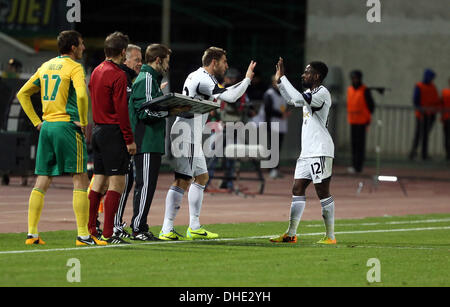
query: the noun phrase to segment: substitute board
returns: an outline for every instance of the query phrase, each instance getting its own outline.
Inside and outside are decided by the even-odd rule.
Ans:
[[[163,96],[153,99],[143,104],[139,109],[139,111],[146,109],[153,112],[165,111],[169,111],[170,109],[188,106],[192,107],[189,111],[181,113],[178,116],[190,118],[195,114],[202,114],[207,113],[221,107],[220,106],[220,103],[213,101],[189,97],[181,94],[175,93],[168,93]]]

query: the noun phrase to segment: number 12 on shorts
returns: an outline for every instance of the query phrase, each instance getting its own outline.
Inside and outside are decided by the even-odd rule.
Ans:
[[[317,162],[314,163],[310,165],[311,167],[312,173],[313,175],[320,174],[322,173],[321,168],[321,164]]]

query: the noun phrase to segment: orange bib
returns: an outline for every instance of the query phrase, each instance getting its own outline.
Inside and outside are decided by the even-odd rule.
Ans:
[[[347,104],[348,122],[351,124],[369,124],[371,120],[371,114],[367,106],[367,103],[365,97],[365,90],[368,88],[364,85],[363,85],[356,89],[352,86],[348,87],[347,94]]]

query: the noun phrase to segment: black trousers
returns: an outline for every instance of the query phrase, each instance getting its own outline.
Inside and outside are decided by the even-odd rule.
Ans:
[[[144,153],[142,154],[138,154],[134,156],[135,172],[135,187],[133,201],[133,217],[131,223],[131,227],[135,233],[140,232],[147,232],[149,228],[147,221],[147,217],[149,212],[156,187],[161,163],[162,153]]]
[[[446,153],[446,159],[449,160],[450,160],[450,119],[448,119],[444,121],[443,120],[444,138],[444,142]]]
[[[352,159],[352,165],[356,172],[362,172],[363,167],[365,159],[366,137],[367,124],[351,124],[351,137]]]
[[[420,118],[416,118],[415,136],[414,136],[412,149],[410,154],[410,158],[414,158],[416,156],[418,147],[421,140],[422,142],[422,158],[427,160],[428,156],[428,144],[429,134],[433,126],[436,117],[435,113],[430,115],[425,114]]]
[[[121,227],[123,223],[123,217],[125,209],[129,194],[133,186],[134,182],[134,169],[133,160],[130,160],[128,173],[125,176],[125,190],[122,194],[120,199],[119,204],[118,210],[115,216],[114,223],[114,227],[117,228],[121,228]]]

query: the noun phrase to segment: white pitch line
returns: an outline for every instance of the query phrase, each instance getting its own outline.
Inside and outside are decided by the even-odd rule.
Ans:
[[[444,226],[442,227],[431,227],[417,228],[395,229],[373,230],[351,231],[334,232],[336,233],[334,234],[354,234],[371,233],[375,233],[396,232],[414,231],[433,230],[439,230],[450,229],[450,226]],[[297,234],[300,236],[309,236],[322,235],[325,233],[323,232],[319,232],[315,233],[303,233]],[[248,237],[244,239],[258,239],[269,238],[273,237],[273,235],[271,236],[262,236]]]
[[[379,222],[365,223],[356,223],[342,224],[336,223],[335,225],[336,227],[349,226],[365,226],[386,225],[391,225],[410,224],[431,223],[435,223],[448,222],[450,221],[450,217],[445,219],[435,219],[423,220],[403,221]],[[313,225],[304,225],[301,227],[323,227],[323,224],[315,224]]]
[[[444,250],[446,249],[429,247],[425,247],[417,246],[419,247],[405,246],[352,246],[352,248],[366,248],[385,249],[403,249],[422,250]],[[450,251],[450,249],[448,249],[446,250]]]
[[[169,244],[199,242],[215,242],[234,241],[256,239],[263,239],[270,238],[277,235],[271,235],[269,236],[255,236],[249,237],[227,238],[208,240],[184,241],[176,241],[152,242],[136,244],[111,245],[103,246],[82,247],[72,248],[43,249],[31,250],[7,251],[0,252],[0,255],[5,254],[16,254],[35,253],[44,252],[67,251],[85,251],[95,249],[104,248],[127,247],[138,247],[144,245]],[[398,229],[371,230],[355,231],[347,231],[337,232],[334,234],[352,234],[375,233],[401,232],[410,231],[417,231],[440,230],[450,229],[450,225],[445,227],[428,227],[420,228]],[[298,234],[301,236],[310,236],[323,235],[323,232],[318,232],[316,233],[306,233]],[[427,247],[418,247],[418,249],[424,249]],[[371,246],[358,246],[361,247],[367,247],[371,248]],[[414,248],[413,246],[408,248]],[[396,248],[394,247],[388,247],[391,248]]]

